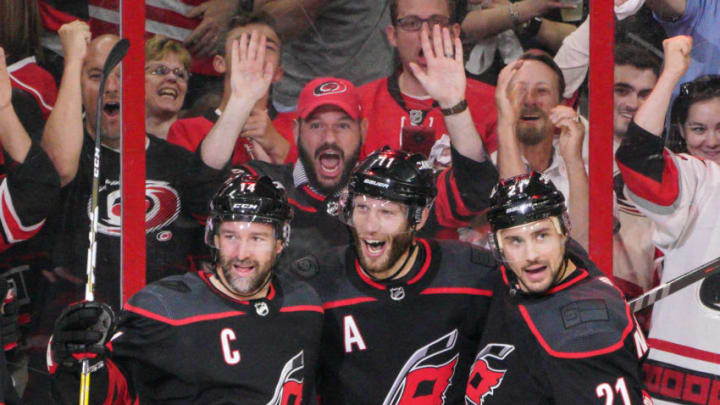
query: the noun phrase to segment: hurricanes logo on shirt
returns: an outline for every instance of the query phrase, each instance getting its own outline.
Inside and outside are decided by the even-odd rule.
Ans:
[[[484,399],[500,386],[507,370],[498,370],[491,367],[488,362],[489,357],[500,360],[505,359],[514,349],[513,345],[491,343],[478,353],[470,373],[466,390],[465,400],[466,404],[479,405],[483,404]]]
[[[452,355],[458,335],[457,328],[451,332],[417,350],[408,360],[396,378],[382,405],[441,405],[445,403],[445,394],[450,385],[458,360],[459,354]]]
[[[181,206],[179,195],[175,189],[170,186],[168,182],[151,180],[147,180],[145,184],[145,206],[146,212],[145,217],[146,233],[154,232],[162,229],[176,220],[179,215]],[[98,189],[98,232],[109,236],[120,236],[121,228],[121,194],[119,182],[106,180],[104,184]],[[88,217],[90,217],[92,200],[88,199]],[[166,240],[170,239],[172,235],[168,237],[164,235]]]
[[[282,369],[280,377],[275,389],[273,397],[266,405],[299,405],[302,401],[304,362],[304,355],[302,350],[287,362]]]

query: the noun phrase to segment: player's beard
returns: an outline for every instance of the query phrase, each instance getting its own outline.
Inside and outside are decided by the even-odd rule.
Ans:
[[[360,153],[362,143],[360,141],[350,157],[346,159],[343,150],[334,144],[324,143],[316,150],[315,155],[318,155],[324,151],[329,149],[338,153],[343,161],[343,165],[342,173],[338,182],[330,186],[325,186],[319,180],[315,168],[315,162],[303,145],[301,141],[298,144],[298,155],[306,174],[311,187],[324,195],[331,195],[345,186],[348,182],[350,176],[358,160]]]
[[[363,248],[363,241],[358,234],[356,229],[352,228],[353,235],[356,253],[363,270],[373,277],[377,277],[395,265],[405,252],[409,252],[414,236],[414,232],[405,232],[394,235],[388,243],[391,243],[390,250],[384,253],[379,262],[370,263]]]
[[[223,277],[228,285],[225,286],[237,294],[243,296],[250,296],[258,292],[266,283],[269,277],[275,257],[274,254],[272,260],[262,264],[257,261],[249,259],[241,260],[233,258],[220,257],[220,264]],[[245,277],[235,274],[232,268],[234,264],[247,266],[248,265],[254,266],[255,270],[251,275]]]

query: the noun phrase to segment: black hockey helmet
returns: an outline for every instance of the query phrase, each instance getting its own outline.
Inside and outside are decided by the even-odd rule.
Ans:
[[[492,194],[490,201],[490,207],[487,216],[493,235],[499,230],[537,221],[552,217],[558,217],[562,234],[568,234],[570,225],[567,216],[564,196],[546,176],[534,171],[527,174],[500,180]]]
[[[227,221],[241,221],[266,223],[274,225],[276,238],[282,240],[284,246],[288,245],[290,237],[290,221],[293,216],[293,210],[288,202],[285,190],[279,184],[275,183],[267,176],[256,176],[243,172],[228,179],[216,193],[210,203],[209,217],[206,224],[205,241],[208,246],[215,249],[214,236],[221,223]]]
[[[408,153],[385,146],[365,158],[352,173],[349,181],[348,190],[343,206],[342,214],[347,223],[351,222],[353,208],[352,203],[356,195],[367,195],[371,197],[402,203],[408,206],[408,219],[412,227],[421,221],[423,209],[431,207],[437,192],[434,180],[432,167],[422,154]]]

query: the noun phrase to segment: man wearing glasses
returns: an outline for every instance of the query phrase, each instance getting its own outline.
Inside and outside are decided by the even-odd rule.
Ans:
[[[427,24],[431,32],[434,25],[450,28],[452,36],[460,36],[460,26],[454,22],[453,10],[447,0],[390,0],[391,25],[386,28],[386,34],[389,41],[397,50],[400,66],[391,76],[374,81],[359,88],[364,112],[369,122],[368,136],[363,148],[363,156],[386,144],[393,148],[428,155],[433,144],[448,132],[443,115],[465,107],[440,105],[428,93],[416,76],[416,69],[427,67],[427,60],[422,50],[420,33],[423,24]],[[489,154],[496,150],[496,111],[492,102],[494,95],[494,87],[474,80],[467,80],[465,105],[469,108],[475,125]]]

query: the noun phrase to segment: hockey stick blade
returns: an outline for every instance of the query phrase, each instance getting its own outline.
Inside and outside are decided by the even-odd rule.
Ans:
[[[674,293],[698,281],[717,273],[720,273],[720,257],[719,257],[669,281],[648,291],[632,300],[628,303],[632,312],[637,312]]]
[[[103,75],[107,77],[117,64],[125,57],[128,51],[130,44],[129,39],[123,38],[118,41],[113,47],[110,52],[105,62],[103,69]]]

